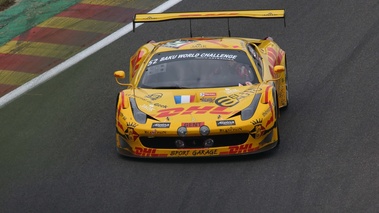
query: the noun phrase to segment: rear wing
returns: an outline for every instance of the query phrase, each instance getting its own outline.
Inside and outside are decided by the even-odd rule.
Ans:
[[[284,18],[284,25],[286,25],[285,20],[285,10],[237,10],[235,11],[222,11],[194,12],[160,13],[145,13],[135,14],[133,21],[133,33],[135,30],[135,23],[155,22],[168,21],[172,20],[185,19],[199,19],[220,18],[228,18],[228,29],[230,35],[229,24],[229,18],[255,18],[259,19],[274,18]]]

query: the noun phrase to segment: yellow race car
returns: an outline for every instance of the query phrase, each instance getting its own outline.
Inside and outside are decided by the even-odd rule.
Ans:
[[[140,47],[130,60],[129,83],[123,83],[119,80],[125,77],[125,71],[118,71],[114,73],[117,83],[125,87],[118,95],[116,109],[116,146],[119,153],[126,156],[150,158],[222,156],[258,153],[271,149],[277,146],[279,142],[279,130],[278,126],[279,108],[287,107],[288,103],[287,77],[285,52],[270,38],[260,39],[233,37],[190,37],[158,42],[151,41]],[[176,19],[221,18],[247,17],[254,18],[284,18],[284,10],[249,10],[245,11],[223,11],[201,12],[145,14],[135,14],[134,23],[164,21]]]

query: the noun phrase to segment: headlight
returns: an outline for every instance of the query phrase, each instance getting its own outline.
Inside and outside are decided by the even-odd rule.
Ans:
[[[209,135],[210,131],[209,127],[205,125],[204,125],[200,127],[199,132],[200,130],[200,135],[205,136]]]
[[[241,120],[247,120],[251,118],[254,114],[258,105],[259,101],[260,101],[261,93],[257,94],[256,93],[255,97],[254,97],[252,102],[248,107],[241,111]]]
[[[187,132],[187,128],[184,126],[182,126],[178,128],[177,133],[178,135],[182,137],[186,136]]]
[[[134,98],[130,98],[130,102],[132,107],[132,110],[134,118],[138,123],[145,124],[147,119],[147,115],[144,112],[140,111],[138,107],[137,106],[136,102]]]

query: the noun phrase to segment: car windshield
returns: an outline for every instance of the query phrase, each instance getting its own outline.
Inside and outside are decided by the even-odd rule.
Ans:
[[[258,83],[256,75],[250,61],[245,52],[237,50],[202,49],[203,50],[192,50],[165,52],[154,55],[149,62],[138,85],[141,88],[157,88],[164,89],[189,88],[229,87],[247,85]]]

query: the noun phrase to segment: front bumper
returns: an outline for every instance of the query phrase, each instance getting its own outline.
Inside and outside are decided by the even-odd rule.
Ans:
[[[244,143],[239,145],[234,145],[214,147],[206,148],[202,147],[190,148],[152,148],[143,146],[139,141],[135,141],[132,143],[128,143],[124,137],[117,133],[116,135],[117,149],[119,154],[131,157],[146,158],[164,158],[187,157],[205,157],[226,156],[241,155],[254,154],[267,151],[276,147],[278,143],[278,138],[277,127],[272,132],[268,134],[259,141],[255,140],[248,140]]]

